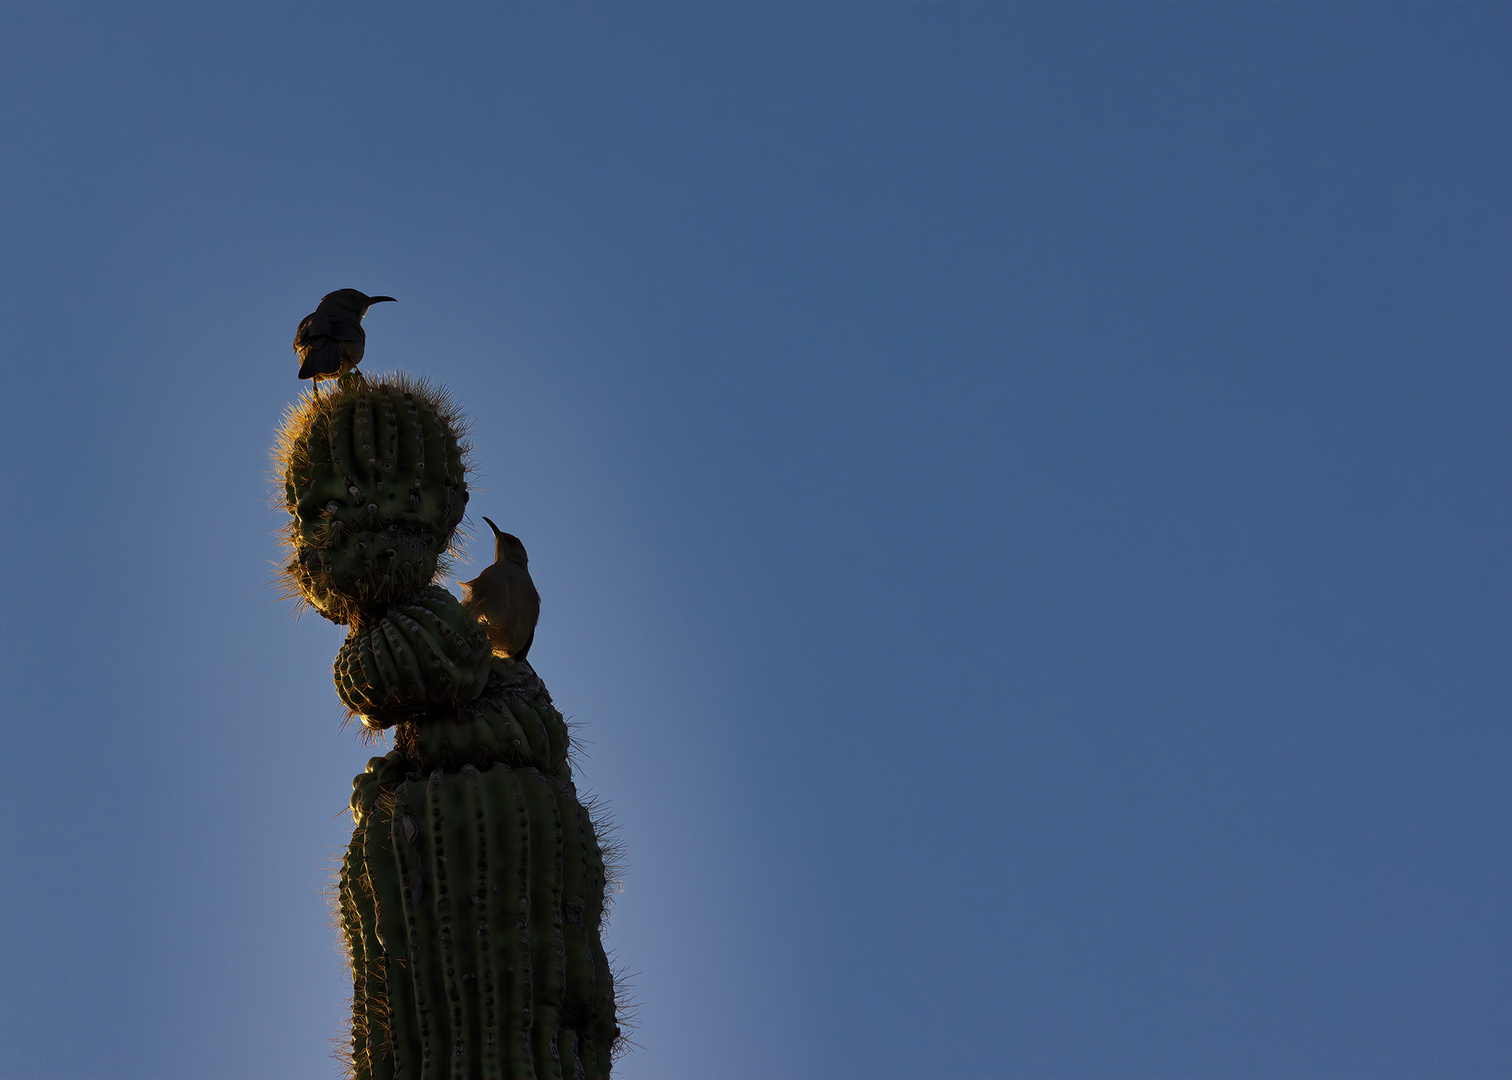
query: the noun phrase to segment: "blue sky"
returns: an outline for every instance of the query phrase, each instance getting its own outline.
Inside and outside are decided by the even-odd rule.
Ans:
[[[525,540],[544,609],[531,659],[589,742],[583,776],[615,808],[630,861],[608,936],[640,999],[640,1048],[618,1071],[633,1078],[1489,1077],[1512,1071],[1508,487],[1512,10],[1505,5],[268,4],[8,5],[0,9],[0,439],[11,487],[0,537],[0,728],[8,765],[0,843],[0,1078],[324,1078],[347,993],[322,892],[347,832],[346,797],[369,752],[341,722],[329,671],[342,631],[275,601],[268,447],[297,384],[292,331],[322,293],[345,286],[399,297],[369,316],[368,371],[403,369],[443,381],[474,420],[473,509]]]

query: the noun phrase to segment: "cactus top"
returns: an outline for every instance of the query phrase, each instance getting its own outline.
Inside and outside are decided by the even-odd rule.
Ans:
[[[430,585],[465,513],[467,467],[463,423],[446,395],[429,384],[400,374],[371,381],[358,374],[344,377],[335,393],[305,396],[288,411],[273,454],[290,518],[284,538],[292,556],[284,568],[291,595],[305,599],[336,623],[356,623],[364,612],[409,598]]]

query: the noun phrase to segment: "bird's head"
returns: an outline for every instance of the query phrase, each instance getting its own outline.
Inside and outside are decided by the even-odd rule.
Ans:
[[[528,557],[524,545],[516,536],[503,532],[486,516],[482,519],[489,525],[495,535],[496,545],[496,562],[509,561],[523,567],[528,564]]]
[[[354,289],[341,289],[324,296],[320,303],[322,307],[329,305],[339,307],[356,315],[359,319],[364,316],[371,305],[380,302],[396,302],[395,298],[387,296],[370,296]]]

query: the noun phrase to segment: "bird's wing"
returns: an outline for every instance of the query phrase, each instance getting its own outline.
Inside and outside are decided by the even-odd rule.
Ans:
[[[340,343],[328,337],[317,339],[298,351],[302,361],[298,378],[307,379],[319,375],[333,374],[339,371],[341,366]]]
[[[318,336],[323,336],[323,330],[316,329],[316,320],[322,318],[316,313],[306,316],[299,324],[293,342],[294,349],[302,354],[309,346],[312,340]]]
[[[302,338],[307,340],[325,336],[332,336],[334,326],[338,320],[334,318],[330,312],[317,310],[304,318],[299,325],[296,334],[296,343]]]

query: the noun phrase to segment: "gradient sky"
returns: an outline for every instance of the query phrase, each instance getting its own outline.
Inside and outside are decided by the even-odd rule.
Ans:
[[[607,936],[642,1005],[626,1080],[1491,1077],[1512,1074],[1512,835],[1508,423],[1512,329],[1512,5],[442,4],[47,4],[0,6],[0,442],[10,486],[0,538],[0,735],[7,764],[0,841],[0,1077],[298,1080],[336,1076],[330,1050],[348,995],[323,892],[350,827],[345,801],[370,752],[342,722],[329,671],[343,631],[275,600],[268,446],[297,384],[291,334],[323,292],[349,286],[399,297],[370,314],[366,370],[420,373],[444,382],[471,415],[478,470],[470,508],[524,538],[545,605],[531,659],[589,742],[582,775],[615,809],[630,862]]]

